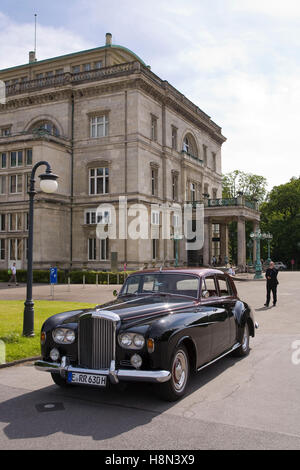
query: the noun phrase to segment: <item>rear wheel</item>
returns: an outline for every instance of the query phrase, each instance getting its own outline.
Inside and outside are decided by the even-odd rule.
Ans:
[[[243,336],[241,345],[240,346],[240,347],[235,350],[234,353],[235,356],[240,357],[246,356],[249,354],[250,350],[250,340],[249,327],[247,323],[244,328]]]
[[[170,380],[158,386],[160,387],[159,391],[161,396],[168,401],[175,401],[180,398],[185,394],[188,381],[190,373],[189,361],[189,357],[186,349],[183,345],[176,348],[173,354],[170,364],[171,377]]]

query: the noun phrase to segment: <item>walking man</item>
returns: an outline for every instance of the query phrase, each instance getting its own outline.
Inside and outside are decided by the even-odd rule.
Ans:
[[[277,298],[277,286],[279,283],[277,279],[278,272],[274,265],[274,262],[271,261],[269,266],[266,272],[267,286],[266,284],[267,291],[267,295],[266,302],[263,306],[268,307],[270,302],[270,296],[272,290],[273,300],[273,306],[276,306]]]
[[[17,283],[16,272],[17,274],[16,263],[13,263],[13,266],[11,268],[11,277],[9,281],[9,285],[8,283],[9,287],[11,282],[15,283],[16,287],[18,285]]]

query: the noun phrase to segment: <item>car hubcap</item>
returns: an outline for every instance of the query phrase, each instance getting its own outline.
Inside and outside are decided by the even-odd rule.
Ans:
[[[187,360],[186,356],[183,351],[179,351],[175,357],[173,364],[173,381],[176,391],[181,391],[184,387],[186,382],[188,369]]]

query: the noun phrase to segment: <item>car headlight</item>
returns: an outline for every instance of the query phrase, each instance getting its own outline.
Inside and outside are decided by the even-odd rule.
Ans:
[[[52,336],[54,341],[59,344],[72,344],[75,340],[75,334],[74,330],[63,328],[58,328],[54,330],[53,329]]]
[[[145,343],[145,340],[143,336],[139,334],[133,333],[123,333],[118,336],[119,345],[124,348],[129,349],[142,349]]]

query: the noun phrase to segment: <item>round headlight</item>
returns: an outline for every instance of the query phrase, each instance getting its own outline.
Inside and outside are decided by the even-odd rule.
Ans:
[[[65,334],[65,330],[61,329],[55,329],[52,334],[54,341],[58,343],[62,343],[64,342]]]
[[[57,328],[52,332],[52,336],[54,341],[59,344],[70,344],[74,342],[75,340],[75,333],[73,330],[64,328]]]
[[[127,347],[131,345],[132,343],[132,339],[130,335],[126,334],[125,334],[121,336],[121,345]]]
[[[144,345],[145,341],[143,336],[141,335],[135,335],[133,339],[134,345],[138,348],[142,348]]]

